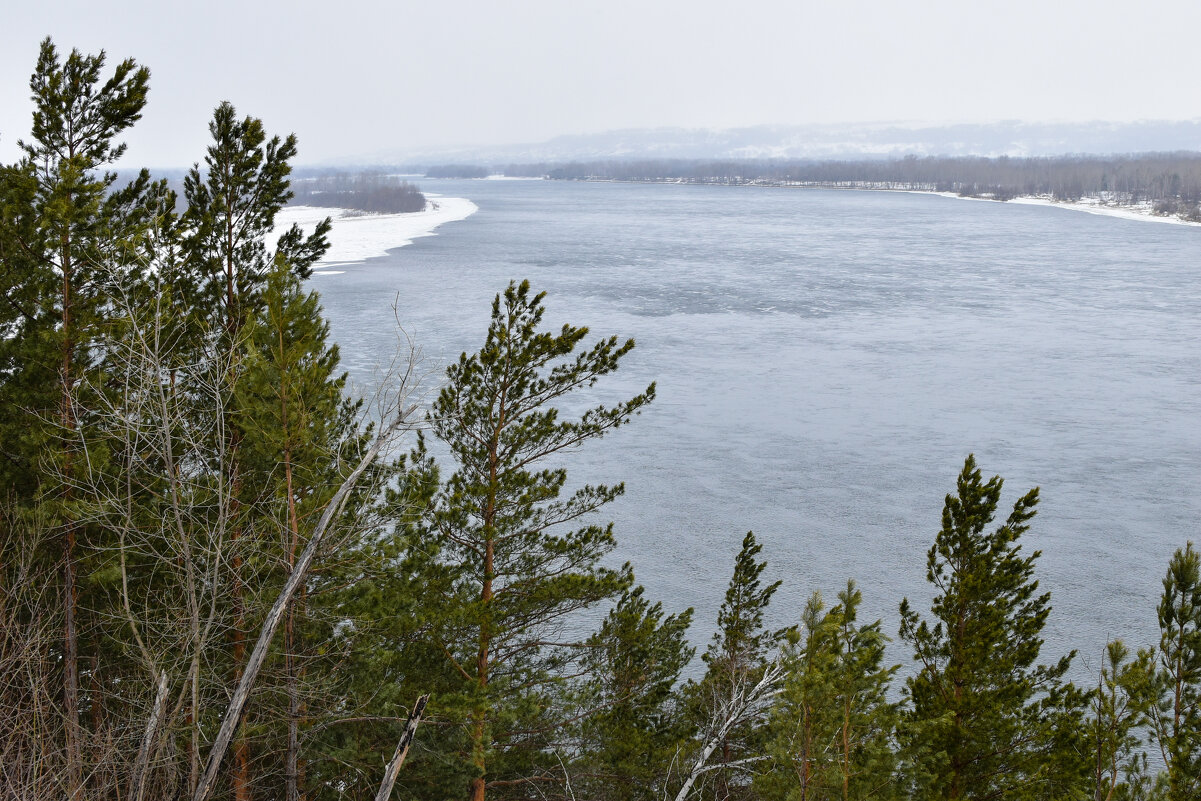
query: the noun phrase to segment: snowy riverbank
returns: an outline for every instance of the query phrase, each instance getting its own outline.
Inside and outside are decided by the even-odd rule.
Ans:
[[[934,195],[959,200],[1039,206],[1058,208],[1129,220],[1189,226],[1201,226],[1201,222],[1188,221],[1179,217],[1154,213],[1151,202],[1133,205],[1110,203],[1100,197],[1086,197],[1076,201],[1059,201],[1047,196],[1021,196],[1002,201],[988,197],[966,196],[954,192],[914,189],[884,190],[911,194]]]
[[[1155,214],[1151,203],[1128,205],[1107,204],[1100,198],[1083,198],[1078,201],[1056,201],[1048,197],[1023,196],[1005,202],[1020,204],[1056,207],[1100,215],[1132,220],[1191,226],[1197,226],[1201,223],[1183,219],[1179,217]]]
[[[435,229],[444,224],[465,219],[478,210],[476,204],[465,198],[445,197],[426,193],[429,203],[424,211],[398,214],[370,214],[343,209],[306,206],[289,206],[277,213],[273,240],[294,224],[298,224],[308,233],[317,222],[328,216],[332,219],[332,229],[329,235],[330,248],[314,270],[314,275],[338,275],[343,271],[334,268],[385,255],[388,250],[408,245],[416,238],[435,235]]]
[[[657,179],[640,180],[600,178],[575,178],[567,179],[586,182],[609,183],[744,186],[768,188],[792,188],[840,191],[893,192],[908,194],[934,195],[960,200],[1046,206],[1130,220],[1189,226],[1201,226],[1201,222],[1188,220],[1172,215],[1156,214],[1150,202],[1132,204],[1117,202],[1107,197],[1085,197],[1077,201],[1058,201],[1049,196],[1019,196],[1004,201],[985,196],[960,195],[956,192],[935,190],[931,188],[899,188],[894,184],[854,181],[832,183],[762,180],[719,181],[715,180]]]

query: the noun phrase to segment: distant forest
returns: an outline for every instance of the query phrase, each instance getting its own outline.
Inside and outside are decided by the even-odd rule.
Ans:
[[[1178,152],[1114,156],[1070,156],[1051,158],[907,157],[897,160],[820,161],[746,160],[645,160],[518,164],[504,166],[503,173],[512,176],[544,176],[552,179],[669,182],[740,185],[744,184],[939,191],[1003,200],[1021,196],[1049,196],[1063,202],[1094,196],[1116,204],[1129,205],[1151,203],[1155,211],[1201,221],[1201,153]]]
[[[450,164],[446,165],[438,165],[427,168],[424,175],[429,178],[458,178],[467,179],[486,178],[490,173],[488,168],[476,165],[460,164]]]
[[[381,171],[367,171],[353,174],[339,172],[318,174],[296,178],[292,182],[293,204],[335,208],[344,208],[367,212],[388,213],[415,212],[425,210],[426,199],[417,186]]]

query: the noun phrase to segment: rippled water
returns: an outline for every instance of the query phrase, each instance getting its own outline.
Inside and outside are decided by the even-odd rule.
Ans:
[[[894,634],[901,596],[926,602],[925,562],[944,500],[969,451],[986,472],[1006,477],[1005,507],[1033,485],[1042,487],[1041,511],[1024,543],[1043,552],[1036,575],[1053,594],[1046,657],[1076,647],[1094,665],[1107,637],[1151,643],[1161,579],[1173,550],[1201,536],[1201,229],[1109,219],[1060,209],[974,202],[913,194],[655,185],[429,181],[424,188],[477,202],[479,213],[377,260],[315,279],[348,368],[363,382],[394,345],[392,301],[432,367],[482,344],[492,296],[512,279],[526,278],[549,293],[547,323],[587,324],[596,335],[633,336],[639,344],[617,376],[598,386],[592,400],[627,397],[655,379],[659,398],[640,419],[570,458],[573,479],[626,482],[627,494],[606,513],[617,525],[620,558],[632,561],[640,581],[669,608],[697,607],[696,642],[709,632],[743,534],[751,528],[763,542],[771,575],[786,581],[773,606],[777,623],[793,622],[812,589],[831,596],[852,576],[863,586],[866,616],[881,616]]]

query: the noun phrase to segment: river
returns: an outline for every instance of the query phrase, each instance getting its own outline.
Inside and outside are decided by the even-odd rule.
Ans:
[[[820,590],[830,599],[853,576],[864,591],[864,618],[883,617],[895,636],[901,597],[927,607],[926,554],[940,525],[940,508],[969,452],[984,471],[1006,478],[1001,518],[1021,492],[1039,485],[1043,499],[1023,548],[1042,550],[1035,575],[1052,596],[1045,660],[1075,647],[1094,668],[1109,637],[1144,646],[1155,641],[1159,585],[1173,551],[1201,534],[1201,228],[1154,225],[1054,209],[900,193],[637,184],[422,180],[422,189],[475,201],[480,211],[388,255],[314,277],[347,369],[363,385],[393,350],[396,318],[423,349],[432,392],[445,362],[482,345],[492,297],[512,279],[526,278],[547,294],[547,325],[584,324],[597,337],[614,334],[638,341],[620,371],[581,401],[618,400],[656,380],[659,398],[639,419],[569,458],[575,482],[626,481],[627,493],[603,515],[616,523],[618,561],[631,560],[639,581],[670,610],[696,607],[695,643],[707,641],[743,534],[753,529],[764,546],[769,575],[785,582],[772,607],[774,624],[794,623],[809,592]]]

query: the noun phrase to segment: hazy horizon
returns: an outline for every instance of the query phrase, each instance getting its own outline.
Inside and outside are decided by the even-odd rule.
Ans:
[[[129,135],[129,162],[164,167],[186,166],[203,156],[211,110],[224,99],[264,121],[269,131],[299,135],[301,165],[351,160],[376,153],[516,145],[625,129],[667,128],[728,130],[766,125],[862,125],[896,120],[918,125],[1024,120],[1030,123],[1200,119],[1201,105],[1188,60],[1201,12],[1197,4],[1173,1],[1134,11],[1115,2],[1019,2],[966,4],[942,0],[899,6],[870,2],[831,5],[761,0],[743,6],[736,15],[717,2],[668,0],[650,5],[626,0],[564,4],[542,0],[503,5],[472,1],[446,6],[368,2],[333,7],[315,2],[246,4],[222,0],[208,4],[167,6],[142,0],[99,6],[71,1],[8,9],[0,42],[0,160],[11,161],[29,128],[28,80],[41,39],[50,34],[62,52],[107,50],[111,65],[129,56],[152,70],[150,101],[144,119]]]

